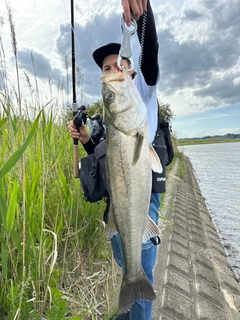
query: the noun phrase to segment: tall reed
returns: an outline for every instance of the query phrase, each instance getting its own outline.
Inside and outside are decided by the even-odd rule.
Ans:
[[[78,179],[73,179],[73,145],[66,127],[67,112],[59,107],[65,105],[67,100],[63,88],[59,90],[59,96],[47,103],[41,102],[38,87],[37,74],[34,67],[34,56],[32,52],[31,57],[34,70],[34,90],[28,73],[24,74],[30,89],[30,99],[22,101],[17,54],[16,36],[10,6],[8,6],[9,18],[16,68],[17,90],[13,88],[17,102],[17,108],[10,96],[7,77],[7,70],[2,42],[0,47],[1,59],[0,70],[3,92],[0,93],[0,251],[0,319],[8,320],[59,319],[105,319],[111,308],[110,298],[117,276],[113,267],[109,244],[106,240],[102,217],[105,207],[104,201],[94,204],[85,203]],[[49,77],[50,92],[52,96],[52,82]],[[80,156],[85,155],[84,150],[80,148]],[[33,96],[33,92],[37,92],[37,100]],[[68,64],[66,59],[66,69]]]
[[[103,201],[93,205],[85,202],[80,189],[79,181],[73,179],[72,142],[63,123],[57,124],[53,123],[53,112],[51,111],[47,117],[44,108],[34,122],[13,116],[12,120],[13,135],[8,135],[9,119],[6,114],[2,114],[0,125],[1,152],[0,189],[0,206],[1,210],[0,223],[1,256],[0,311],[0,318],[6,316],[6,319],[32,319],[36,316],[40,318],[49,311],[54,294],[58,297],[61,288],[68,287],[70,273],[78,284],[77,278],[83,276],[82,280],[89,284],[88,277],[84,278],[85,269],[92,269],[96,274],[97,266],[96,261],[106,261],[107,265],[111,264],[111,257],[101,220],[105,205]],[[80,314],[95,308],[85,298],[84,288],[74,288],[71,283],[71,290],[63,294],[73,297],[75,289],[78,293],[78,297],[74,297],[73,300],[79,299],[80,310],[76,311]],[[24,124],[26,135],[19,129],[21,120]],[[23,151],[25,158],[25,170],[23,170]],[[66,313],[73,313],[66,307]],[[105,269],[100,265],[100,270]],[[95,295],[94,300],[98,300]]]

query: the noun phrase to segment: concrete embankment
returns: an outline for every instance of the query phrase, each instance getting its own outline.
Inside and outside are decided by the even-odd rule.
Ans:
[[[240,285],[236,280],[230,267],[216,230],[213,224],[192,169],[189,159],[186,156],[186,172],[183,179],[178,178],[173,170],[168,178],[167,186],[167,190],[162,211],[163,215],[172,225],[161,219],[159,224],[162,231],[162,243],[159,248],[157,262],[155,269],[155,283],[154,288],[156,292],[157,298],[154,303],[154,311],[153,320],[196,320],[200,319],[209,320],[240,320]]]

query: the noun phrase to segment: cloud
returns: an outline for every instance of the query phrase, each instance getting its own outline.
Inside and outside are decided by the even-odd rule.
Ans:
[[[190,137],[202,137],[208,135],[212,135],[216,134],[221,135],[229,133],[240,133],[240,108],[239,104],[238,106],[230,106],[223,108],[217,108],[210,110],[205,110],[204,112],[200,112],[194,115],[190,114],[183,116],[177,117],[173,119],[173,128],[176,132],[179,138]]]
[[[164,4],[155,16],[158,27],[158,34],[160,45],[159,57],[161,76],[159,91],[166,99],[180,92],[184,96],[192,97],[193,107],[199,109],[239,103],[239,92],[236,79],[240,78],[239,66],[239,33],[236,33],[236,23],[239,10],[237,2],[232,0],[227,3],[215,3],[210,6],[207,0],[195,1],[194,9],[186,0],[179,12],[169,11],[169,4]],[[76,63],[84,77],[83,86],[86,95],[95,99],[100,97],[100,84],[99,80],[101,73],[92,58],[92,52],[100,46],[112,41],[117,42],[121,41],[120,20],[120,13],[108,13],[102,11],[98,14],[93,14],[92,18],[82,23],[75,22],[75,47]],[[69,23],[62,23],[59,28],[59,34],[55,43],[55,50],[59,56],[71,55],[71,41],[69,29]],[[133,50],[135,54],[139,52],[139,47],[136,37],[132,42]],[[219,30],[224,31],[219,34]]]
[[[186,20],[193,20],[200,19],[204,16],[203,13],[200,12],[195,10],[187,9],[189,10],[185,10],[184,13]]]
[[[120,16],[116,12],[108,15],[101,14],[97,14],[89,21],[84,25],[75,22],[75,50],[76,66],[79,66],[81,72],[84,77],[83,84],[84,91],[87,95],[92,96],[95,101],[100,97],[100,81],[101,71],[97,66],[92,58],[92,54],[95,49],[109,42],[121,42],[121,33],[119,32],[120,26]],[[70,26],[69,22],[60,25],[58,36],[55,43],[55,51],[60,56],[69,55],[71,58],[71,49]]]
[[[222,79],[218,78],[214,79],[210,84],[202,88],[195,91],[195,95],[200,97],[210,97],[215,101],[214,105],[216,106],[221,105],[235,105],[239,103],[240,99],[240,90],[239,85],[234,82],[235,78],[234,74],[230,74],[223,77]]]
[[[203,81],[216,66],[216,62],[213,56],[208,54],[209,52],[207,44],[202,44],[194,40],[190,40],[185,42],[179,42],[169,30],[159,33],[159,37],[161,45],[160,58],[161,71],[163,80],[167,80],[163,90],[167,90],[169,94],[176,90],[180,90],[186,87],[201,85]]]
[[[211,6],[210,6],[212,14],[213,20],[213,25],[215,26],[215,30],[222,31],[226,31],[233,36],[238,36],[239,38],[239,24],[240,8],[240,4],[238,0],[231,0],[229,1],[219,1],[214,2],[214,6],[212,2],[211,1]],[[207,4],[205,5],[208,6],[210,1],[209,0],[207,1],[203,1]]]
[[[208,108],[238,104],[240,99],[240,92],[238,82],[240,75],[240,61],[239,57],[240,47],[240,29],[239,25],[240,5],[239,1],[235,0],[223,2],[215,2],[204,0],[194,1],[194,9],[192,9],[192,3],[185,1],[179,13],[173,13],[166,17],[164,26],[158,29],[158,33],[160,41],[160,60],[162,79],[160,86],[160,92],[165,98],[175,96],[179,91],[183,95],[187,96],[192,103],[193,108],[189,109],[189,113],[203,107]],[[198,106],[195,102],[199,99]]]
[[[38,51],[35,51],[29,48],[22,48],[18,50],[18,59],[19,67],[23,69],[27,72],[38,77],[42,79],[47,79],[49,74],[54,73],[54,71],[51,65],[50,60],[46,55]]]
[[[158,88],[158,96],[163,103],[170,103],[177,119],[185,115],[191,115],[195,117],[211,110],[230,109],[231,105],[238,106],[240,99],[240,60],[239,56],[240,48],[240,28],[239,24],[240,8],[239,0],[214,1],[210,0],[184,0],[172,2],[165,0],[151,0],[154,11],[160,45],[159,58],[161,78]],[[45,0],[37,0],[34,4],[29,0],[23,11],[18,1],[11,0],[16,4],[18,10],[14,12],[14,20],[19,21],[16,25],[17,40],[19,48],[19,66],[34,77],[34,68],[43,89],[49,74],[57,87],[60,82],[62,87],[69,93],[71,84],[71,34],[69,5],[53,0],[49,6],[45,6]],[[75,50],[77,73],[77,88],[78,96],[84,94],[87,103],[96,102],[101,96],[101,89],[100,84],[101,70],[96,66],[91,54],[96,48],[109,42],[121,42],[121,30],[120,21],[122,9],[119,0],[106,0],[103,5],[99,0],[92,0],[88,3],[80,2],[75,5]],[[4,41],[4,47],[11,44],[7,25],[3,25],[1,35]],[[138,59],[139,47],[137,37],[133,36],[132,43],[135,65]],[[67,56],[69,61],[68,72],[68,91],[66,87],[66,80],[67,72],[65,62]],[[15,71],[10,62],[8,68],[8,77]],[[34,67],[32,63],[31,53],[33,49]],[[6,58],[10,59],[11,54],[8,54],[8,48]],[[233,122],[235,127],[240,127]],[[200,120],[196,125],[200,126]],[[32,16],[35,20],[33,25]]]

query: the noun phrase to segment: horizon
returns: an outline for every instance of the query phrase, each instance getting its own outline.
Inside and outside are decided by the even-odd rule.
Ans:
[[[194,141],[194,139],[198,140],[203,139],[208,139],[221,138],[229,135],[238,136],[233,138],[232,137],[233,143],[235,139],[240,139],[240,134],[228,133],[227,134],[221,135],[206,136],[200,137],[193,137],[185,138],[187,137],[183,138],[177,138],[177,140],[189,140],[193,139]],[[231,139],[230,137],[229,139]]]

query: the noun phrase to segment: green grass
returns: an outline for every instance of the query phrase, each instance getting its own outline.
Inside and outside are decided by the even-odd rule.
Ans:
[[[236,142],[240,142],[240,139],[207,139],[189,139],[183,140],[185,139],[181,139],[177,141],[178,145],[181,146],[189,145],[206,144],[223,143],[229,143]]]
[[[78,319],[88,319],[86,315],[93,319],[98,313],[98,304],[89,305],[86,299],[86,291],[89,291],[89,273],[104,271],[110,278],[108,270],[102,268],[102,263],[111,264],[111,255],[110,244],[106,241],[105,232],[101,221],[105,206],[104,200],[94,204],[86,203],[83,198],[79,180],[73,178],[73,144],[64,122],[55,123],[52,110],[47,115],[43,108],[34,123],[28,119],[24,119],[8,113],[5,107],[0,114],[0,142],[1,146],[0,161],[0,273],[0,319],[41,319],[46,314],[48,319],[66,319],[78,315]],[[85,286],[78,287],[77,278],[86,275]],[[71,287],[63,296],[61,292],[76,280],[76,288]],[[74,314],[71,301],[78,301]],[[96,302],[101,291],[92,293]],[[107,297],[102,303],[107,311]],[[80,147],[80,153],[83,157],[85,153]],[[83,275],[78,274],[80,268]],[[73,296],[76,289],[77,296]],[[68,279],[71,272],[72,278]]]

